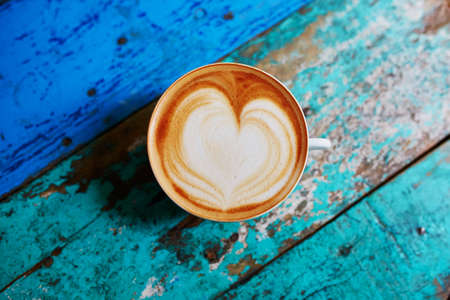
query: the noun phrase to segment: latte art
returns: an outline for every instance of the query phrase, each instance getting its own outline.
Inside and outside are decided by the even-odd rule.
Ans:
[[[294,129],[285,113],[276,105],[268,99],[254,99],[245,106],[237,118],[226,95],[213,88],[202,88],[187,96],[180,104],[173,116],[173,120],[180,120],[186,116],[181,127],[169,126],[168,140],[173,141],[171,145],[176,151],[167,147],[163,149],[163,156],[167,158],[163,163],[168,176],[174,183],[202,205],[215,209],[226,210],[244,205],[258,203],[271,198],[284,186],[291,175],[297,153],[297,142]]]
[[[200,73],[163,96],[168,97],[155,127],[153,139],[156,146],[155,156],[164,173],[164,182],[161,186],[166,186],[194,211],[200,210],[226,214],[237,212],[249,212],[258,208],[273,205],[286,196],[295,184],[300,162],[305,156],[300,133],[303,128],[296,116],[295,106],[288,98],[289,94],[276,86],[267,79],[247,71],[225,68],[210,72]]]

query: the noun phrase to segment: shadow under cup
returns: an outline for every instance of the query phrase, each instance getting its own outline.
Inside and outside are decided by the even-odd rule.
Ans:
[[[305,118],[299,105],[292,93],[278,80],[264,71],[245,65],[233,63],[217,63],[198,68],[184,75],[174,82],[162,95],[153,112],[148,129],[147,146],[150,163],[155,177],[164,191],[175,203],[188,212],[205,219],[230,222],[251,219],[267,212],[282,202],[296,186],[304,170],[308,153],[308,132]],[[257,121],[251,117],[264,110],[266,115],[275,119],[281,112],[285,119],[279,121],[278,127],[286,142],[277,144],[271,141],[283,140],[274,135],[278,132],[270,127],[261,130],[262,135],[272,137],[267,144],[270,150],[273,144],[279,145],[277,152],[265,151],[276,154],[269,156],[271,164],[265,164],[265,159],[257,166],[264,166],[262,171],[242,169],[234,178],[240,174],[250,171],[249,176],[244,178],[244,183],[232,188],[226,199],[233,205],[220,207],[209,204],[207,197],[221,197],[226,193],[219,187],[228,183],[207,178],[192,165],[192,161],[189,157],[192,153],[207,162],[209,156],[204,154],[200,146],[198,155],[182,147],[192,140],[193,145],[201,145],[195,131],[189,130],[198,120],[192,114],[199,114],[199,108],[206,105],[212,105],[209,111],[215,112],[216,107],[225,107],[230,113],[216,113],[219,118],[234,118],[238,134],[242,131],[240,125],[242,119],[248,123]],[[226,143],[219,139],[209,154],[214,155],[230,155],[227,149],[235,147],[234,143]],[[210,129],[199,127],[198,136]],[[271,99],[262,104],[256,101],[260,99]],[[206,165],[213,172],[218,172],[216,168]],[[257,124],[262,128],[266,128],[264,124]],[[216,91],[210,95],[207,91]],[[225,130],[222,126],[217,130]]]

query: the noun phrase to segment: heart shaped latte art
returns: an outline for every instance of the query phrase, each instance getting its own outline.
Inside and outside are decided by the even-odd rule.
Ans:
[[[174,185],[197,204],[213,210],[228,211],[236,208],[264,202],[276,196],[286,185],[292,177],[298,155],[299,147],[295,129],[291,119],[282,107],[270,98],[256,97],[248,101],[238,110],[234,109],[231,99],[218,88],[205,86],[185,94],[174,110],[167,131],[167,141],[170,141],[170,147],[162,147],[163,164],[166,174]]]

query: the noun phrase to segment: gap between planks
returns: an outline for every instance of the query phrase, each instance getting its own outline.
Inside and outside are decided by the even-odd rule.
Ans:
[[[98,217],[103,213],[99,212],[94,218],[68,237],[67,238],[67,242],[60,246],[55,247],[50,253],[32,267],[19,275],[11,281],[4,287],[0,290],[0,294],[6,290],[17,281],[22,278],[25,278],[44,266],[49,268],[53,262],[53,256],[58,256],[64,248],[70,244],[71,242],[75,240],[76,235],[77,235],[96,221]]]
[[[331,218],[318,226],[316,230],[308,233],[305,236],[286,248],[262,266],[244,277],[240,278],[227,289],[215,295],[212,299],[217,299],[223,296],[228,292],[249,281],[254,276],[261,272],[268,266],[292,249],[309,239],[321,230],[332,223],[356,205],[360,203],[378,190],[392,181],[408,169],[420,161],[447,142],[450,138],[450,134],[449,134],[416,157],[410,162],[396,171],[363,195],[358,199],[346,207]]]

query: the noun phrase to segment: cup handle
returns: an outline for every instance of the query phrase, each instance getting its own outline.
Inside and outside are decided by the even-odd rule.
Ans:
[[[309,150],[323,150],[327,149],[331,147],[331,143],[328,139],[318,138],[309,138]]]

